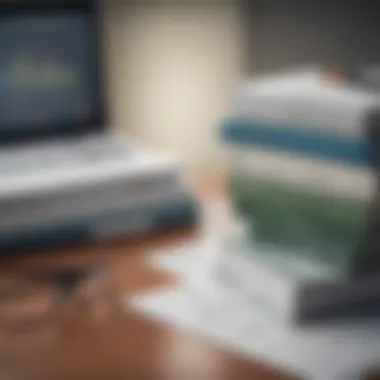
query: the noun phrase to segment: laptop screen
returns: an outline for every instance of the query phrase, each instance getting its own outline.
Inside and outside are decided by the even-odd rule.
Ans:
[[[22,140],[25,136],[52,134],[70,130],[74,132],[89,127],[91,123],[96,123],[99,110],[99,82],[94,44],[94,20],[89,8],[85,13],[82,9],[52,9],[48,11],[12,12],[0,17],[0,138],[13,135]]]

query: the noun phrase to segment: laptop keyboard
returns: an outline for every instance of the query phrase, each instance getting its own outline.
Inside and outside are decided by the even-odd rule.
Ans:
[[[120,144],[116,141],[109,138],[94,138],[86,141],[63,143],[54,145],[36,146],[31,148],[17,149],[8,150],[0,153],[0,177],[6,175],[20,175],[23,173],[28,173],[35,171],[54,171],[60,169],[82,166],[94,165],[105,162],[129,157],[131,153],[130,149],[124,145]]]

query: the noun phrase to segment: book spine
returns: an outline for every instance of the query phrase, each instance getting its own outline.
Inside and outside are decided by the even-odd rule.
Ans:
[[[308,157],[313,157],[324,160],[328,162],[335,162],[358,166],[369,166],[370,162],[368,142],[365,137],[354,137],[331,131],[310,130],[292,125],[284,125],[280,123],[258,122],[254,122],[236,119],[225,120],[221,127],[221,138],[224,142],[240,146],[257,147],[263,147]]]
[[[369,168],[358,167],[336,163],[331,163],[307,157],[300,157],[290,153],[267,149],[259,147],[254,148],[246,147],[238,147],[231,145],[227,147],[227,157],[230,175],[237,176],[248,179],[257,177],[263,179],[270,180],[306,189],[315,192],[321,192],[335,196],[351,197],[360,200],[365,200],[372,199],[375,193],[376,183],[376,179],[373,171]]]

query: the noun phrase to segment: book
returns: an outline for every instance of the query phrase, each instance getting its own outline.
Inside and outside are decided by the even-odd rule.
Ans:
[[[362,89],[355,85],[347,78],[337,81],[332,81],[323,68],[313,67],[247,79],[237,87],[232,97],[229,111],[221,124],[220,132],[222,141],[233,146],[263,147],[333,161],[363,166],[370,164],[366,122],[368,116],[378,104],[377,95],[372,91]]]
[[[369,228],[370,220],[369,210],[377,191],[376,175],[368,168],[353,168],[341,165],[332,165],[307,159],[301,160],[291,156],[263,150],[249,151],[250,152],[238,151],[239,158],[231,163],[227,181],[228,195],[238,217],[242,217],[254,226],[254,239],[264,245],[277,246],[280,251],[301,250],[324,260],[328,263],[340,262],[345,265],[345,269],[352,272],[355,256],[361,248]]]
[[[248,121],[232,118],[224,121],[221,127],[221,139],[230,146],[264,148],[297,154],[302,157],[313,157],[330,162],[335,162],[358,166],[370,166],[370,162],[368,142],[365,136],[363,123],[357,126],[358,132],[358,136],[347,136],[332,130],[326,130],[322,131],[317,128],[314,129],[294,124],[278,123],[272,123],[267,120],[260,120]],[[362,136],[359,132],[363,129]]]
[[[260,299],[262,306],[266,307],[288,322],[295,323],[308,323],[327,320],[326,318],[340,317],[363,316],[366,312],[376,310],[380,302],[380,275],[357,277],[348,276],[343,267],[327,264],[309,255],[294,251],[283,253],[276,248],[263,247],[257,242],[228,237],[229,239],[223,238],[221,244],[221,251],[214,274],[248,298]]]
[[[302,156],[288,152],[281,151],[262,147],[241,147],[232,145],[225,148],[228,162],[228,172],[230,176],[249,179],[260,178],[267,181],[274,181],[283,183],[293,187],[298,187],[308,189],[309,191],[320,192],[332,195],[355,198],[365,200],[373,198],[376,185],[375,172],[372,167],[360,167],[353,165],[335,162],[331,162],[313,157],[307,156]]]
[[[282,72],[276,72],[245,79],[242,83],[237,86],[231,97],[230,106],[227,119],[256,124],[264,121],[273,125],[288,125],[297,126],[307,130],[315,130],[339,133],[344,136],[361,137],[360,127],[366,114],[376,102],[376,93],[358,87],[348,78],[343,77],[339,80],[333,82],[322,67],[306,67]]]

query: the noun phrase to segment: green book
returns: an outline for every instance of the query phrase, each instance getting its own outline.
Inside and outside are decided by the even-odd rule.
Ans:
[[[351,271],[355,262],[355,258],[364,240],[368,222],[368,213],[369,201],[319,192],[304,188],[257,177],[252,178],[236,175],[232,175],[229,180],[229,196],[234,207],[239,215],[250,221],[252,228],[251,232],[256,242],[262,245],[276,246],[282,251],[290,251],[304,255],[312,256],[315,260],[331,264],[344,271]]]

